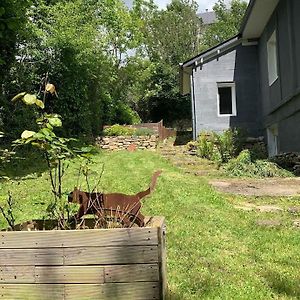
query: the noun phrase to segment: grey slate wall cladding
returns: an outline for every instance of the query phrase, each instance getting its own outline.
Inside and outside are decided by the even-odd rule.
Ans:
[[[239,45],[230,52],[216,59],[205,64],[194,71],[194,83],[196,122],[196,136],[203,130],[207,130],[222,131],[231,127],[239,127],[246,128],[250,135],[257,136],[261,134],[261,123],[259,94],[258,57],[256,46],[245,46]],[[237,117],[218,116],[217,97],[218,92],[217,87],[217,82],[235,82],[236,88]]]
[[[274,124],[278,124],[279,152],[290,151],[295,151],[300,152],[300,141],[299,137],[300,121],[300,29],[300,0],[281,0],[268,23],[259,41],[259,53],[262,103],[263,127],[265,129]],[[279,76],[277,80],[273,85],[269,86],[268,79],[267,56],[267,41],[275,28],[277,32],[278,54],[278,72]]]

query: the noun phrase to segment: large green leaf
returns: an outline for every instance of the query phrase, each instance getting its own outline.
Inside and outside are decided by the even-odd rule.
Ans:
[[[51,131],[47,128],[43,128],[39,131],[46,136],[50,136],[51,135]]]
[[[24,130],[26,131],[23,131],[22,135],[21,133],[21,138],[23,139],[27,139],[31,137],[35,134],[37,133],[33,131]]]
[[[36,96],[37,95],[27,94],[23,97],[22,101],[23,99],[23,102],[27,105],[31,105],[35,104],[37,100]]]
[[[53,118],[49,118],[48,120],[51,126],[52,125],[54,127],[60,127],[62,126],[62,122],[60,118],[56,117],[51,117]]]
[[[13,97],[11,101],[13,101],[13,102],[25,96],[26,94],[26,92],[21,92],[23,93],[20,93]]]
[[[42,109],[46,108],[45,107],[44,103],[42,103],[44,102],[38,99],[36,99],[35,104]]]

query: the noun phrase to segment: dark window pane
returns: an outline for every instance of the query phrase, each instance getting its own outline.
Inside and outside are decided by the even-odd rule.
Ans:
[[[232,114],[232,88],[230,87],[220,87],[218,88],[219,98],[219,110],[220,114]]]

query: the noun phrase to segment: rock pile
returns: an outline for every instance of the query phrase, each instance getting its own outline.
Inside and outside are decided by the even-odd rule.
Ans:
[[[103,137],[99,137],[96,139],[96,143],[100,148],[110,150],[127,150],[128,148],[132,148],[133,144],[137,149],[142,149],[155,150],[157,146],[158,141],[158,137],[154,135],[150,136],[119,136]]]
[[[291,171],[297,176],[299,176],[300,174],[300,154],[298,154],[294,152],[286,152],[288,153],[283,153],[279,154],[272,158],[272,162],[273,161],[283,168]]]

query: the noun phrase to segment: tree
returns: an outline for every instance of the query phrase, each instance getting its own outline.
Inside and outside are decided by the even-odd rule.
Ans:
[[[208,48],[212,47],[232,37],[238,33],[240,29],[241,23],[245,14],[247,7],[247,2],[240,0],[231,0],[229,9],[225,3],[225,0],[218,0],[218,2],[214,5],[213,10],[216,12],[217,22],[211,25],[205,32],[203,37],[205,46]]]
[[[202,29],[201,22],[197,15],[197,3],[194,1],[180,0],[174,0],[167,6],[166,10],[158,11],[155,7],[146,14],[143,31],[145,40],[143,48],[149,61],[145,69],[145,75],[139,78],[144,78],[145,82],[141,86],[144,92],[141,96],[136,108],[144,121],[158,121],[163,118],[167,124],[172,125],[177,120],[186,118],[190,118],[190,103],[188,99],[180,95],[178,85],[178,64],[199,53],[203,48],[201,41],[201,33]]]
[[[168,5],[166,10],[156,11],[151,19],[146,24],[145,31],[147,53],[151,61],[163,61],[171,65],[176,65],[199,53],[203,47],[201,44],[201,38],[202,24],[200,19],[197,15],[197,11],[198,7],[196,1],[180,0],[174,0]]]
[[[16,0],[2,0],[0,4],[0,68],[0,82],[3,82],[3,71],[7,70],[9,66],[13,61],[17,43],[20,35],[27,20],[24,11],[29,6],[30,2],[29,0],[20,1]]]
[[[22,13],[27,19],[24,30],[25,33],[15,46],[15,51],[12,56],[13,62],[7,72],[7,77],[2,85],[3,91],[0,96],[0,119],[3,125],[3,130],[12,138],[19,136],[21,129],[27,126],[27,122],[33,119],[32,112],[27,107],[19,106],[12,106],[10,99],[21,90],[38,90],[42,80],[46,75],[57,87],[59,97],[47,99],[46,111],[50,113],[56,111],[62,116],[65,126],[63,130],[66,135],[98,135],[104,124],[119,122],[131,123],[136,117],[126,102],[123,93],[124,88],[119,87],[120,68],[121,64],[119,57],[132,47],[133,36],[126,36],[133,25],[128,9],[123,5],[121,0],[106,1],[104,10],[103,1],[93,0],[88,1],[80,0],[71,1],[67,0],[60,1],[48,0],[32,0],[32,5]],[[117,20],[123,20],[124,31],[118,32],[120,25]]]

